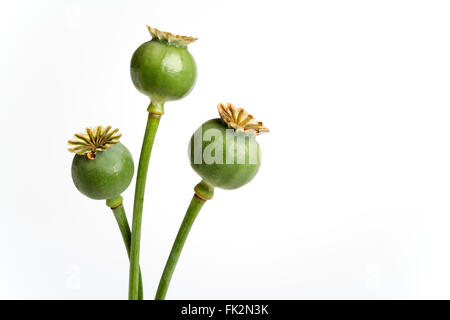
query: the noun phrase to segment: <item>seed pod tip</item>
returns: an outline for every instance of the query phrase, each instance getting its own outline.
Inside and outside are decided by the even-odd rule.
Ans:
[[[258,135],[269,132],[268,128],[264,126],[262,122],[256,120],[252,115],[247,113],[243,108],[235,108],[232,103],[219,103],[217,107],[219,114],[221,118],[227,125],[230,128],[246,133]]]

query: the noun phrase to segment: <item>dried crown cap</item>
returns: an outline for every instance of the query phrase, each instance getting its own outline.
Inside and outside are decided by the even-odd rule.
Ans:
[[[219,103],[217,107],[221,118],[228,126],[230,128],[247,133],[258,135],[264,133],[269,132],[269,129],[264,126],[262,122],[258,122],[252,115],[247,113],[244,109],[240,108],[235,108],[232,103]]]
[[[149,26],[147,26],[148,30],[153,38],[154,38],[167,41],[168,43],[172,43],[177,45],[186,46],[196,41],[198,39],[189,36],[177,35],[167,32],[156,29]]]
[[[113,145],[117,144],[122,134],[118,133],[119,129],[115,129],[111,130],[112,128],[110,125],[105,128],[102,126],[98,126],[93,128],[86,128],[84,133],[78,133],[74,135],[74,140],[69,140],[68,143],[71,146],[68,150],[71,152],[78,154],[85,154],[90,159],[95,159],[97,151],[104,151]]]

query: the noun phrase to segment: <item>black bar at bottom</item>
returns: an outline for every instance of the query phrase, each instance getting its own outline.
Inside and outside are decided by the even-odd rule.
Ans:
[[[10,300],[8,301],[0,301],[0,307],[3,314],[10,310],[15,317],[23,315],[44,315],[51,318],[72,317],[99,317],[103,318],[111,316],[115,318],[120,317],[133,318],[178,320],[187,319],[287,319],[333,319],[337,318],[352,319],[375,319],[410,316],[429,318],[434,314],[447,314],[447,301],[426,301],[426,302],[410,300],[397,301],[393,300],[385,301],[379,300],[375,301],[369,300],[354,301],[348,300],[339,301],[331,300],[322,301],[310,300],[201,300],[183,301],[179,300],[155,301],[65,301],[60,300],[56,301],[45,300],[41,301],[16,301]],[[139,313],[138,317],[135,313]]]

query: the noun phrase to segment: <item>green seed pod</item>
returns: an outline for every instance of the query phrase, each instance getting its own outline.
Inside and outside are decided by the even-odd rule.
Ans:
[[[254,117],[241,108],[235,109],[231,103],[225,105],[221,103],[218,107],[221,118],[212,119],[202,124],[191,137],[189,148],[189,154],[191,166],[200,176],[206,183],[213,187],[218,187],[224,189],[236,189],[246,184],[252,180],[258,172],[261,161],[261,157],[260,146],[256,140],[256,136],[269,130],[260,122],[257,122]],[[202,184],[197,186],[200,192],[205,186]]]
[[[144,43],[133,54],[130,67],[132,80],[136,88],[142,93],[150,97],[154,104],[163,104],[167,101],[180,99],[189,93],[194,86],[197,74],[195,60],[187,49],[187,45],[198,39],[190,37],[176,35],[153,28],[149,27],[148,28],[153,40]]]
[[[111,127],[104,128],[100,126],[92,129],[87,128],[85,133],[75,134],[75,140],[69,141],[69,144],[73,147],[68,150],[75,153],[72,165],[72,178],[75,185],[78,190],[89,198],[100,200],[106,200],[118,197],[121,193],[127,189],[132,179],[134,171],[134,164],[131,154],[127,148],[118,141],[121,136],[116,129],[111,131]]]

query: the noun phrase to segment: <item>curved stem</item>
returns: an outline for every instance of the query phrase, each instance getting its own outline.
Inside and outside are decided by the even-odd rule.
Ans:
[[[206,201],[201,199],[195,194],[192,199],[180,228],[167,261],[165,268],[161,277],[155,299],[158,300],[164,300],[174,271],[180,255],[187,237],[192,226],[198,214],[205,202]]]
[[[110,207],[113,212],[119,228],[129,257],[130,257],[131,234],[131,232],[125,212],[125,210],[122,204],[117,207]],[[139,277],[138,296],[138,300],[143,300],[143,290],[142,275],[139,269]]]
[[[142,215],[145,187],[149,162],[153,144],[159,123],[162,112],[162,105],[158,105],[151,103],[149,109],[149,113],[144,137],[139,162],[137,176],[134,202],[132,230],[130,261],[129,286],[129,300],[136,300],[138,297],[139,267],[140,245],[141,231]],[[160,109],[161,113],[157,114],[152,111],[154,109]]]

